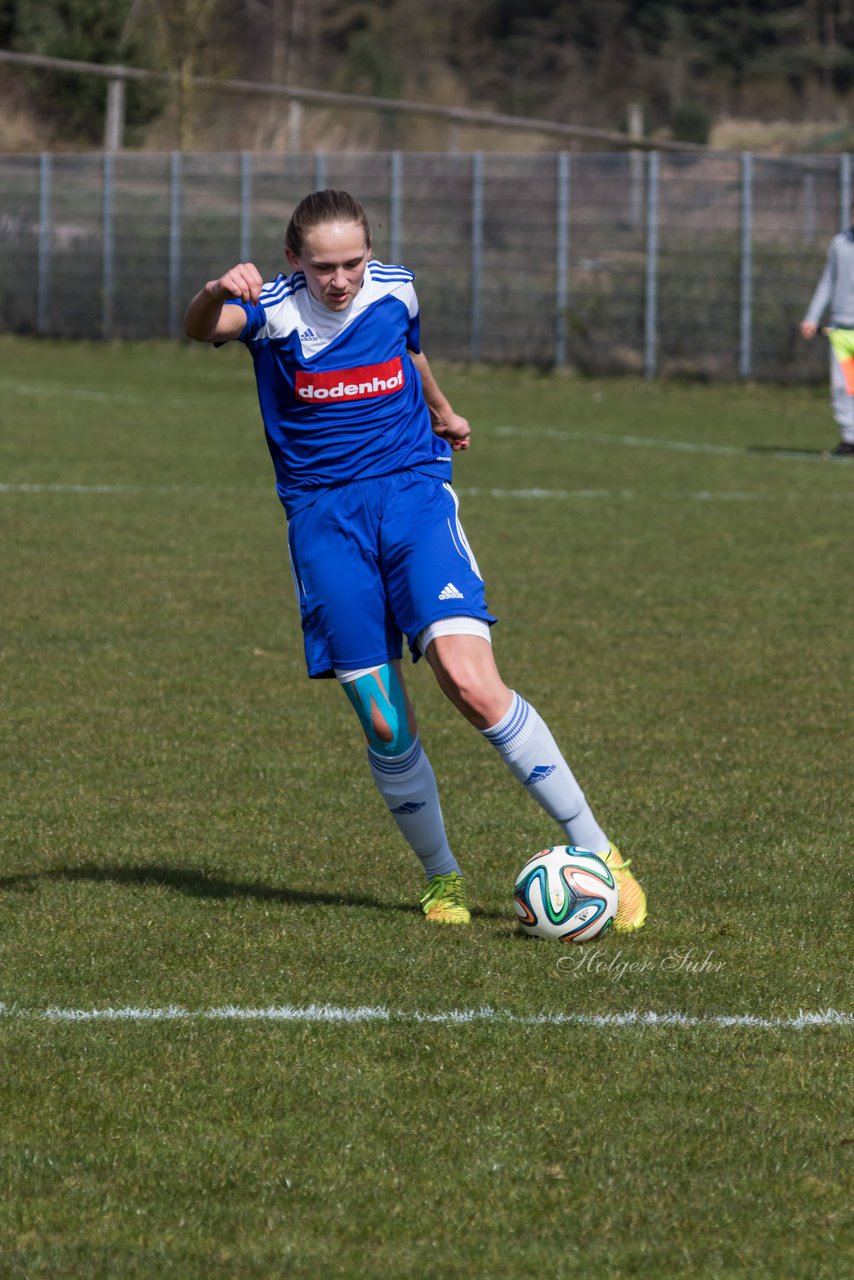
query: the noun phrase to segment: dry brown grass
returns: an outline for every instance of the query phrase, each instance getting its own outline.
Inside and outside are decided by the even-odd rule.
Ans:
[[[765,121],[737,118],[726,118],[713,125],[709,142],[713,149],[725,151],[750,151],[768,154],[797,154],[851,149],[854,126],[832,120],[793,121],[789,120]]]

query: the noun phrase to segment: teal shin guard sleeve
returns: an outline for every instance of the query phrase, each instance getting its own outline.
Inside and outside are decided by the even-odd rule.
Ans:
[[[365,733],[371,751],[381,756],[396,757],[406,753],[415,740],[409,727],[404,690],[395,669],[388,663],[372,671],[361,674],[353,680],[341,681],[344,691],[356,711]],[[374,723],[374,712],[375,708],[386,728],[389,736],[380,735]]]

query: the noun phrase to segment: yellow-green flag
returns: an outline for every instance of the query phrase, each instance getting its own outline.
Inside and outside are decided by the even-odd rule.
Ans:
[[[854,330],[842,329],[827,329],[827,335],[844,375],[846,388],[849,395],[854,396]]]

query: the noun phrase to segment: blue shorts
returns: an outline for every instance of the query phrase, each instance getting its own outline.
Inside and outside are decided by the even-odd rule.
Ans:
[[[314,502],[293,514],[288,526],[288,545],[302,623],[308,673],[312,678],[331,676],[334,669],[353,670],[380,665],[402,657],[402,635],[406,636],[415,661],[419,657],[414,638],[429,624],[445,617],[466,616],[494,622],[486,606],[483,581],[458,519],[457,500],[450,484],[414,469],[321,491]]]

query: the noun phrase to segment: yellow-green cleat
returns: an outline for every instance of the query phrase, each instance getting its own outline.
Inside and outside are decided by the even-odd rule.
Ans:
[[[611,845],[607,854],[601,856],[614,873],[619,891],[619,904],[614,923],[614,930],[618,933],[626,933],[636,931],[643,927],[647,914],[647,904],[645,892],[629,869],[630,861],[623,858],[616,846]]]
[[[464,882],[458,871],[443,875],[436,875],[430,878],[427,888],[420,900],[421,905],[427,920],[438,924],[469,924],[471,919]]]

